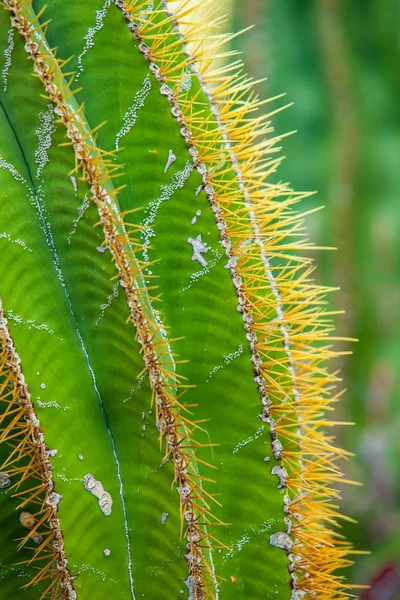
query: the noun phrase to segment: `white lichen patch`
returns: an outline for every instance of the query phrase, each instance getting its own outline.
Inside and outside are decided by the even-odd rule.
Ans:
[[[6,472],[1,472],[0,475],[0,489],[6,489],[10,487],[11,485],[11,479],[8,473]]]
[[[287,552],[290,552],[292,548],[293,543],[290,537],[287,533],[282,532],[278,532],[270,536],[270,544],[275,547],[283,549]]]
[[[203,242],[201,233],[195,238],[188,238],[187,242],[192,246],[192,261],[198,261],[205,268],[208,264],[207,260],[202,255],[208,253],[211,249],[207,244]]]
[[[272,476],[273,475],[277,475],[279,479],[279,483],[277,487],[280,489],[285,488],[287,485],[288,474],[285,468],[280,466],[274,466],[271,471]]]
[[[52,144],[52,136],[56,129],[53,105],[49,104],[46,111],[40,112],[38,116],[39,117],[40,125],[35,132],[38,140],[38,144],[35,153],[35,163],[37,164],[36,177],[39,179],[45,167],[49,161],[48,151]]]
[[[177,161],[177,157],[171,148],[169,151],[168,157],[164,170],[164,174],[166,174],[173,163]]]
[[[202,212],[201,210],[198,210],[193,218],[192,217],[191,224],[194,225],[197,223],[197,219],[201,216]]]
[[[78,225],[90,203],[89,199],[88,194],[85,194],[82,203],[78,209],[78,215],[77,217],[73,222],[72,230],[71,231],[67,238],[68,245],[69,244],[71,244],[71,239],[72,237],[75,233],[77,229]]]
[[[85,475],[83,480],[85,489],[97,498],[99,506],[105,516],[109,516],[112,511],[112,498],[110,494],[104,490],[102,483],[96,479],[91,473]]]
[[[223,364],[217,366],[211,371],[207,377],[206,382],[210,382],[209,381],[213,376],[216,373],[230,364],[235,359],[240,357],[243,353],[244,349],[242,344],[240,344],[237,350],[223,357]]]
[[[5,232],[1,232],[0,235],[0,239],[5,239],[10,243],[19,245],[20,247],[29,252],[32,253],[32,249],[29,248],[23,241],[19,239],[15,239],[11,238],[11,236]]]
[[[110,516],[112,511],[112,503],[113,503],[111,495],[107,492],[104,492],[99,500],[99,504],[100,508],[105,516]]]
[[[136,123],[139,110],[143,108],[151,90],[151,82],[150,77],[148,74],[144,80],[141,89],[137,92],[136,92],[132,106],[128,109],[123,118],[123,124],[119,132],[117,133],[115,143],[115,148],[119,150],[119,145],[121,138],[122,138],[129,133]]]
[[[264,426],[261,426],[255,433],[253,436],[250,436],[246,439],[237,444],[233,450],[232,454],[237,454],[239,450],[246,446],[257,439],[258,439],[263,435],[265,428]]]
[[[14,40],[15,30],[13,26],[11,26],[8,32],[7,46],[4,52],[5,59],[4,66],[2,71],[3,87],[3,91],[6,92],[8,87],[8,76],[12,63],[12,54],[14,47]]]
[[[77,60],[78,66],[77,73],[74,80],[78,80],[84,69],[83,68],[82,60],[84,56],[88,51],[88,50],[94,46],[94,39],[96,34],[102,29],[104,25],[104,21],[108,10],[111,4],[111,0],[105,0],[104,4],[102,9],[96,11],[95,25],[89,29],[87,33],[84,37],[85,43],[84,47]]]

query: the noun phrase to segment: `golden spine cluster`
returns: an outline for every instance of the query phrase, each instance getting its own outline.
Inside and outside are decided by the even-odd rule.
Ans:
[[[336,462],[348,456],[346,452],[335,447],[333,438],[325,430],[337,424],[325,417],[341,394],[334,392],[340,377],[328,370],[327,360],[339,356],[332,347],[337,338],[333,334],[332,313],[326,309],[326,296],[330,289],[316,284],[313,278],[315,267],[312,259],[299,256],[299,252],[316,249],[308,240],[304,228],[304,215],[297,212],[296,205],[306,194],[294,194],[286,185],[275,185],[267,182],[282,160],[277,156],[279,137],[271,137],[270,115],[254,116],[263,104],[255,92],[255,83],[244,74],[241,60],[211,72],[210,67],[215,59],[232,53],[223,49],[231,36],[213,35],[214,43],[205,49],[203,41],[221,21],[211,10],[199,21],[195,14],[201,3],[182,0],[171,15],[165,2],[160,1],[156,9],[146,11],[147,2],[115,0],[128,21],[142,51],[161,85],[161,93],[167,96],[200,174],[227,252],[231,272],[253,357],[255,376],[263,404],[261,418],[271,426],[274,456],[282,463],[271,472],[278,477],[278,487],[286,489],[283,506],[289,531],[273,541],[288,551],[294,600],[307,597],[328,600],[348,598],[347,590],[352,589],[337,572],[351,564],[352,546],[335,530],[343,518],[331,500],[340,496],[334,485],[346,481]],[[199,93],[193,98],[181,85],[189,67],[200,77],[205,94],[211,102],[211,115]],[[184,26],[184,34],[180,33],[177,24]]]
[[[67,568],[63,538],[57,513],[58,504],[60,497],[55,491],[52,477],[51,452],[45,443],[39,420],[36,415],[29,390],[23,375],[20,360],[11,337],[3,307],[0,300],[0,400],[1,404],[0,427],[0,444],[7,444],[10,449],[8,457],[1,467],[2,476],[8,478],[11,485],[10,490],[19,503],[16,510],[20,511],[20,523],[29,530],[23,538],[19,540],[19,548],[32,546],[34,551],[32,557],[23,564],[37,566],[38,572],[25,587],[37,584],[47,585],[40,598],[50,597],[55,599],[76,600],[76,595],[72,578]],[[37,510],[33,513],[27,512],[33,505]]]
[[[104,243],[109,249],[118,271],[121,285],[125,288],[131,319],[136,328],[138,342],[140,343],[156,407],[156,418],[160,436],[166,440],[165,459],[171,458],[174,466],[175,482],[179,488],[182,523],[186,523],[187,552],[185,556],[189,572],[187,584],[195,600],[214,599],[217,582],[211,565],[205,556],[204,549],[221,548],[221,543],[207,531],[208,526],[224,525],[212,513],[212,503],[218,501],[203,488],[204,477],[200,475],[197,466],[197,462],[212,467],[194,456],[197,447],[204,446],[193,440],[193,431],[200,428],[199,424],[184,415],[190,413],[186,405],[180,402],[181,397],[188,387],[179,375],[172,370],[172,359],[175,365],[180,363],[171,354],[169,348],[170,341],[165,338],[164,327],[159,318],[153,318],[149,307],[152,300],[158,300],[149,295],[150,288],[143,283],[140,287],[142,269],[150,265],[139,261],[136,256],[142,249],[132,236],[139,230],[123,222],[124,213],[119,212],[116,203],[118,188],[113,187],[112,180],[119,175],[114,159],[114,153],[106,152],[96,146],[92,136],[95,130],[85,132],[82,107],[71,109],[71,99],[75,92],[71,92],[63,77],[61,69],[67,63],[57,59],[45,43],[38,20],[42,12],[31,19],[31,1],[5,0],[4,5],[12,15],[12,23],[26,42],[25,47],[34,64],[36,74],[43,84],[50,100],[54,103],[56,113],[66,129],[67,136],[75,152],[76,160],[75,172],[82,171],[82,176],[89,184],[93,199],[97,207],[105,237]]]

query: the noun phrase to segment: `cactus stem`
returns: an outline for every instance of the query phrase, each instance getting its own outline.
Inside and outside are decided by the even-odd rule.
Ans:
[[[166,457],[171,456],[174,464],[175,476],[180,495],[182,529],[185,522],[188,552],[186,556],[189,568],[189,579],[195,600],[216,599],[213,590],[218,585],[213,567],[204,557],[203,548],[223,547],[207,530],[207,525],[224,524],[212,515],[205,497],[217,503],[216,499],[204,491],[197,467],[198,462],[207,466],[212,466],[196,458],[192,445],[188,453],[183,445],[190,435],[191,425],[188,431],[188,421],[181,418],[181,406],[175,397],[175,390],[189,387],[180,383],[182,377],[169,369],[170,362],[163,357],[170,354],[169,343],[166,337],[164,325],[159,322],[159,317],[154,315],[151,306],[146,310],[143,303],[149,304],[148,291],[156,288],[137,285],[141,278],[141,266],[134,260],[135,252],[131,247],[132,241],[115,202],[118,191],[124,187],[113,188],[109,172],[109,164],[106,159],[115,155],[116,151],[107,152],[96,146],[90,132],[84,127],[80,109],[71,106],[76,90],[71,92],[60,71],[59,63],[52,50],[48,48],[39,27],[35,30],[30,19],[32,12],[30,1],[6,0],[4,6],[12,14],[12,23],[24,39],[26,51],[34,64],[36,73],[43,84],[50,100],[56,105],[55,111],[65,128],[76,155],[76,171],[82,168],[82,175],[91,188],[92,196],[98,209],[105,236],[105,244],[109,248],[117,268],[121,284],[125,289],[132,322],[135,324],[145,363],[145,369],[149,376],[156,408],[156,420],[160,433],[160,440],[166,438]],[[157,352],[153,343],[154,337],[163,345]]]
[[[19,542],[19,550],[33,540],[38,545],[32,557],[20,564],[40,563],[37,574],[24,588],[40,582],[50,582],[47,589],[42,593],[41,598],[51,597],[55,599],[75,600],[76,596],[72,578],[67,568],[67,560],[65,555],[63,537],[57,513],[57,508],[60,497],[54,490],[50,452],[44,441],[44,438],[21,367],[21,363],[10,334],[2,303],[0,299],[0,370],[3,381],[0,391],[0,401],[6,405],[0,416],[0,424],[1,432],[0,443],[7,443],[11,449],[9,456],[2,466],[1,471],[6,472],[12,485],[10,489],[18,490],[22,483],[28,480],[39,481],[39,484],[14,492],[13,496],[21,501],[16,510],[20,510],[28,506],[37,505],[37,511],[33,514],[25,511],[20,514],[20,523],[30,531]],[[21,456],[28,458],[21,467]]]
[[[315,267],[311,259],[294,256],[293,252],[315,249],[307,240],[303,225],[305,216],[294,211],[292,206],[309,194],[297,194],[285,185],[268,184],[267,179],[276,170],[282,159],[273,157],[282,136],[264,139],[272,130],[268,122],[273,113],[259,119],[251,117],[265,102],[259,100],[254,90],[255,82],[243,75],[240,61],[212,72],[210,66],[216,57],[235,53],[220,53],[230,36],[215,36],[215,41],[206,50],[201,42],[219,22],[217,17],[213,23],[209,13],[202,21],[191,22],[190,18],[201,4],[183,1],[170,14],[164,1],[152,12],[142,13],[143,4],[137,1],[115,0],[159,82],[161,94],[167,97],[187,143],[196,168],[200,173],[228,258],[228,264],[239,301],[238,310],[242,314],[247,338],[251,345],[255,375],[263,406],[261,419],[270,425],[275,457],[282,462],[282,467],[273,467],[272,472],[280,475],[279,487],[287,488],[284,505],[288,534],[282,534],[292,541],[280,546],[288,553],[294,597],[344,598],[347,587],[334,571],[350,564],[351,546],[330,529],[340,515],[331,509],[331,498],[339,496],[331,484],[346,481],[335,463],[347,454],[335,448],[323,429],[335,424],[322,416],[338,398],[331,393],[339,379],[326,369],[326,360],[340,355],[331,348],[333,328],[324,309],[326,294],[331,290],[315,284],[311,277]],[[183,85],[184,75],[189,67],[197,74],[213,111],[209,115],[199,92],[189,97]],[[183,21],[186,31],[182,34],[175,25]],[[215,91],[208,92],[211,83]],[[181,43],[185,52],[178,51]],[[221,138],[226,144],[221,149]],[[170,32],[165,32],[169,22]]]

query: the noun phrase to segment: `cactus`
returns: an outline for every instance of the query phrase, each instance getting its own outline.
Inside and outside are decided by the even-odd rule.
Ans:
[[[313,259],[299,254],[316,248],[308,241],[298,204],[307,194],[293,192],[288,185],[270,182],[279,165],[279,137],[273,135],[269,115],[253,116],[263,104],[238,60],[211,68],[214,59],[235,55],[225,44],[232,38],[219,34],[221,19],[209,4],[197,19],[199,3],[183,0],[172,8],[160,1],[54,2],[46,11],[43,0],[5,0],[1,11],[0,42],[4,57],[0,147],[1,209],[1,422],[2,594],[8,598],[188,598],[198,600],[279,598],[343,599],[349,592],[340,570],[351,563],[352,548],[338,532],[337,484],[344,480],[337,463],[349,454],[336,448],[326,413],[339,398],[337,373],[330,373],[327,361],[335,355],[331,312],[325,308],[328,289],[313,282]]]

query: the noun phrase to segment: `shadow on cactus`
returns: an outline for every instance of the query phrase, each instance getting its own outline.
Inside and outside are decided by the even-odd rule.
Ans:
[[[325,299],[329,289],[314,284],[312,259],[299,254],[315,248],[304,233],[304,217],[296,208],[302,197],[287,186],[268,183],[281,161],[269,115],[257,116],[261,102],[239,61],[212,69],[213,57],[231,55],[223,46],[230,38],[217,33],[221,20],[211,7],[197,20],[198,2],[181,1],[171,14],[164,3],[143,1],[54,2],[46,11],[42,0],[5,0],[0,15],[0,45],[5,58],[0,112],[1,246],[1,488],[2,542],[0,550],[3,595],[8,598],[189,598],[194,600],[282,598],[347,599],[350,589],[341,574],[354,552],[338,531],[337,483],[344,481],[337,462],[349,455],[336,447],[327,430],[335,424],[324,415],[338,399],[338,373],[331,374],[326,361],[335,355],[333,329]]]

